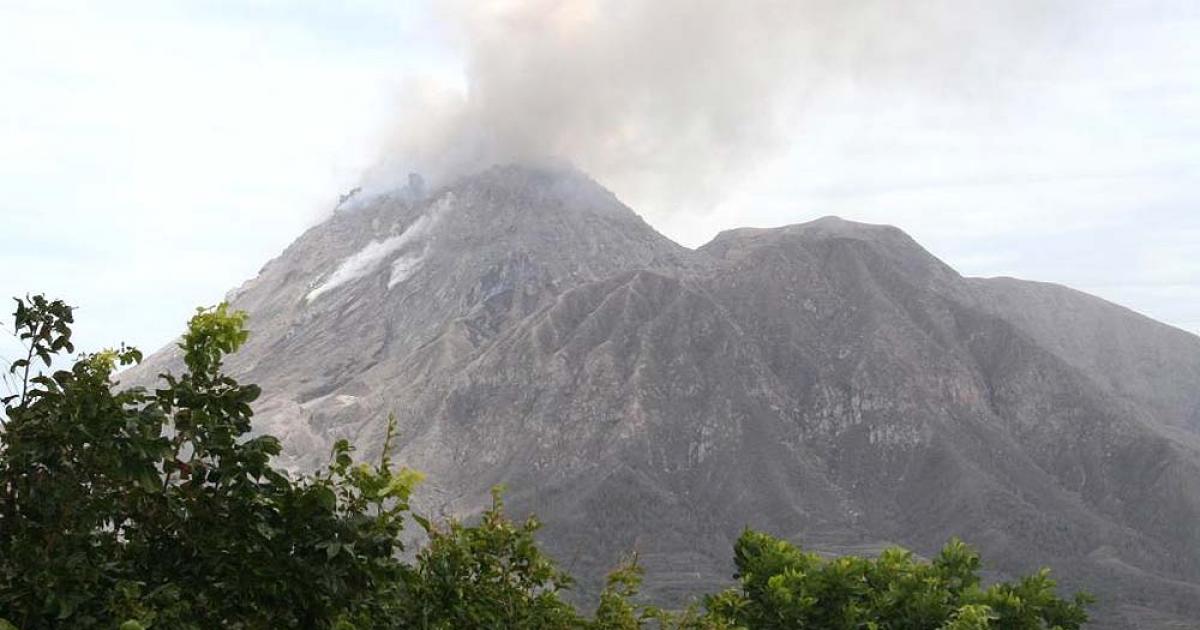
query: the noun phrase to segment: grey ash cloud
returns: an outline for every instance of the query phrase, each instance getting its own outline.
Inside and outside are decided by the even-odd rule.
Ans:
[[[659,198],[662,206],[710,202],[729,190],[732,180],[743,176],[803,137],[807,109],[814,101],[866,85],[878,91],[871,99],[918,90],[935,91],[950,99],[1004,99],[992,88],[996,77],[1025,65],[1033,52],[1069,37],[1088,19],[1079,2],[1007,2],[922,0],[915,2],[801,0],[746,2],[707,0],[640,0],[610,3],[587,0],[453,2],[440,13],[465,59],[464,86],[449,86],[412,79],[403,87],[397,122],[376,173],[402,173],[408,168],[421,168],[443,178],[474,171],[495,163],[553,158],[569,160],[626,196]]]

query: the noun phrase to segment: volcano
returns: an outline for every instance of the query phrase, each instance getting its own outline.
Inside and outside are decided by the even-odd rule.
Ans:
[[[490,487],[505,484],[510,513],[539,515],[546,549],[580,579],[581,596],[594,593],[605,572],[635,550],[646,568],[649,597],[668,606],[731,583],[733,540],[748,525],[825,553],[871,553],[893,543],[930,555],[954,535],[979,548],[992,575],[1009,575],[1051,566],[1064,589],[1085,588],[1099,597],[1094,628],[1194,628],[1200,616],[1200,338],[1067,287],[1012,279],[963,277],[896,228],[827,218],[778,229],[732,229],[696,250],[674,244],[590,178],[568,167],[497,166],[427,192],[420,181],[386,194],[352,194],[227,299],[250,315],[251,339],[228,364],[237,379],[262,384],[255,429],[281,437],[288,468],[307,471],[325,463],[333,440],[348,437],[368,457],[379,453],[389,413],[398,418],[397,460],[429,474],[418,501],[425,514],[469,516],[488,504]],[[149,358],[127,381],[179,367],[170,347]]]

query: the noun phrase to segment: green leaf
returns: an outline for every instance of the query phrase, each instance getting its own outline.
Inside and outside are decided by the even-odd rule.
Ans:
[[[63,620],[69,618],[75,611],[77,604],[76,600],[73,598],[68,598],[58,600],[58,609],[57,620]]]
[[[336,509],[337,501],[336,496],[332,490],[325,486],[318,486],[313,489],[313,493],[321,507],[327,511],[332,511]]]
[[[157,470],[150,468],[141,468],[134,475],[137,483],[144,490],[148,492],[158,492],[162,486],[163,482]]]

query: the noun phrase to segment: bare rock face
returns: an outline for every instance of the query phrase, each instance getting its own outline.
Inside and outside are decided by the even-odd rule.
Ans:
[[[651,595],[668,605],[730,583],[732,541],[748,525],[823,551],[864,553],[894,542],[930,555],[953,535],[978,547],[996,575],[1053,566],[1067,589],[1086,588],[1101,597],[1095,628],[1166,628],[1200,618],[1200,338],[1065,287],[1005,279],[965,279],[895,228],[826,219],[782,228],[729,230],[695,251],[673,244],[582,173],[505,165],[422,195],[349,196],[329,220],[310,230],[229,298],[250,314],[252,339],[229,366],[239,378],[263,385],[257,429],[283,438],[289,466],[304,470],[323,463],[333,440],[347,436],[368,456],[377,453],[389,412],[400,420],[399,459],[430,474],[420,503],[433,514],[469,514],[483,507],[492,484],[506,483],[513,512],[536,512],[546,523],[543,542],[588,592],[623,555],[636,550],[646,565]],[[136,381],[176,364],[166,349],[129,377]]]

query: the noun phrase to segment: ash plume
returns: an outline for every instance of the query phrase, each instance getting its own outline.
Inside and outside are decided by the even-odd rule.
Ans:
[[[1076,0],[1042,1],[928,0],[900,3],[884,0],[766,0],[750,2],[715,0],[497,0],[489,2],[452,2],[440,13],[465,61],[465,86],[448,85],[429,79],[409,78],[403,88],[394,131],[388,132],[381,158],[367,179],[389,179],[420,169],[436,183],[504,161],[565,160],[592,174],[623,197],[657,213],[717,202],[724,188],[791,143],[802,142],[806,127],[821,124],[804,116],[810,104],[825,97],[880,100],[879,107],[914,90],[939,93],[947,98],[999,99],[988,91],[993,80],[1023,64],[1030,49],[1070,35]]]

